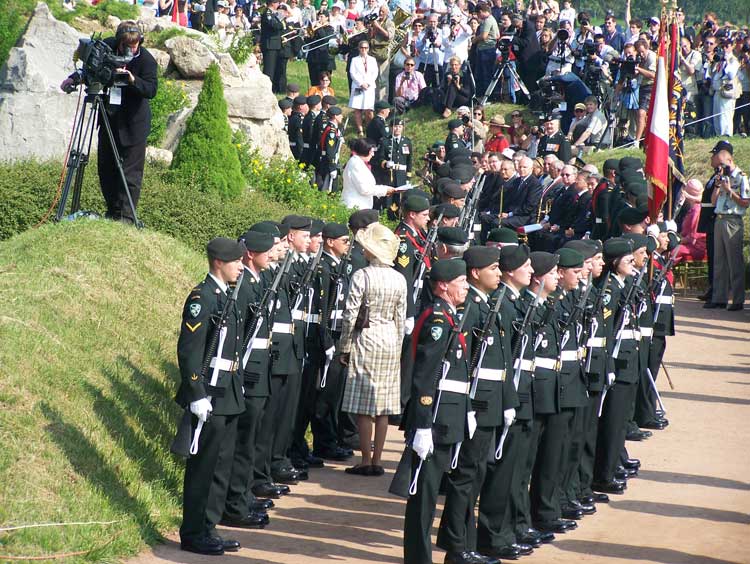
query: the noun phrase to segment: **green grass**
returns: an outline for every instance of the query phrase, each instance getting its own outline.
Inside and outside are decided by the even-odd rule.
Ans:
[[[94,549],[92,553],[65,562],[114,562],[161,538],[161,532],[174,530],[180,519],[181,464],[169,454],[168,446],[179,410],[172,400],[178,378],[174,352],[182,300],[206,270],[202,256],[172,238],[150,231],[139,231],[109,222],[82,221],[41,227],[0,243],[0,290],[6,301],[0,320],[0,376],[4,383],[0,392],[0,499],[0,523],[4,526],[51,522],[118,520],[118,524],[25,529],[0,536],[0,555],[31,556]]]

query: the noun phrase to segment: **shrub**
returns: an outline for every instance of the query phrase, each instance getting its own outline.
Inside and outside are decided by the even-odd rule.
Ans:
[[[166,49],[165,42],[174,37],[189,35],[185,28],[177,27],[170,27],[163,30],[151,32],[146,35],[145,44],[148,49],[149,47],[164,50]]]
[[[156,95],[150,102],[152,114],[151,131],[148,138],[148,144],[154,146],[158,146],[163,139],[166,131],[167,122],[170,115],[188,106],[189,102],[189,98],[183,86],[173,80],[167,79],[162,76],[159,80],[158,90]]]
[[[6,62],[11,48],[14,47],[24,30],[35,4],[34,0],[9,0],[0,2],[0,67]]]
[[[236,197],[241,193],[246,184],[241,171],[237,152],[232,145],[232,134],[228,121],[226,104],[218,65],[212,64],[207,71],[197,105],[187,122],[185,131],[175,152],[172,167],[173,180],[177,183],[193,184],[208,192],[215,192],[225,197]]]
[[[227,49],[228,52],[234,61],[238,66],[244,65],[248,60],[254,49],[255,43],[254,35],[250,33],[235,33],[230,44]]]

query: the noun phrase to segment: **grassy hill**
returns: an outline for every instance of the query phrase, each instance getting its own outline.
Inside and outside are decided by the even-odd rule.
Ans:
[[[179,525],[182,464],[167,451],[178,413],[172,398],[179,378],[175,361],[175,347],[181,306],[189,290],[206,272],[202,256],[168,236],[101,221],[83,221],[41,227],[0,243],[0,292],[6,299],[0,318],[0,377],[3,383],[0,393],[0,524],[8,526],[56,522],[118,521],[114,524],[36,528],[0,533],[0,562],[4,555],[38,556],[45,554],[92,550],[88,554],[65,561],[111,562],[160,538],[160,531],[173,530]]]

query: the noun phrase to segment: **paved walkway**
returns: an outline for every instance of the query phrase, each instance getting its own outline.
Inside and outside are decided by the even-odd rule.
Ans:
[[[665,360],[676,389],[670,392],[662,371],[657,378],[671,425],[647,441],[627,444],[631,454],[644,462],[639,478],[630,481],[627,493],[600,507],[597,514],[584,519],[576,530],[539,549],[523,562],[655,562],[667,564],[721,564],[750,562],[750,430],[750,311],[730,312],[702,309],[694,299],[679,302],[678,336],[669,341]],[[180,552],[175,538],[132,560],[130,564],[229,562],[241,564],[374,563],[401,563],[403,501],[386,493],[401,450],[398,432],[393,428],[386,446],[386,476],[374,478],[345,475],[341,464],[311,471],[311,480],[293,488],[293,494],[277,501],[277,508],[271,512],[272,525],[262,531],[222,530],[223,535],[240,540],[244,548],[237,553],[211,558]],[[436,550],[433,561],[441,563],[445,553]]]

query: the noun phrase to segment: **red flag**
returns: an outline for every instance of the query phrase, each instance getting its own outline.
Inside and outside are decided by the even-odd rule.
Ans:
[[[669,150],[669,108],[668,87],[669,77],[667,73],[665,41],[663,32],[660,39],[655,79],[650,104],[648,126],[645,138],[646,160],[644,172],[649,185],[649,215],[654,222],[662,208],[667,195]]]

